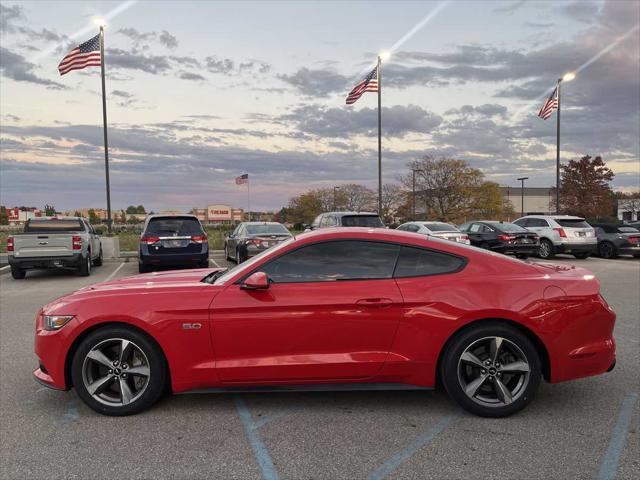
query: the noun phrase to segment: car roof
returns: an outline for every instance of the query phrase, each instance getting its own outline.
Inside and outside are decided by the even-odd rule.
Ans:
[[[321,215],[327,215],[348,216],[346,215],[353,216],[378,216],[378,214],[374,212],[365,212],[345,211],[339,211],[335,212],[325,212]]]
[[[517,220],[527,218],[554,219],[559,219],[564,220],[562,219],[571,220],[586,220],[582,217],[570,215],[526,215],[520,218]]]
[[[253,221],[251,222],[241,222],[242,225],[282,225],[281,223],[277,222],[270,221],[270,222],[265,221],[263,222],[257,221]]]
[[[147,220],[148,220],[156,218],[192,218],[196,219],[198,218],[194,215],[190,214],[150,214],[152,215],[147,215]]]

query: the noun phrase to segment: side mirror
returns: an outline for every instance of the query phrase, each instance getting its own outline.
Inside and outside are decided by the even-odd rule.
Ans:
[[[244,281],[241,285],[241,288],[248,290],[259,290],[268,289],[270,280],[267,274],[263,272],[255,272],[247,278]]]

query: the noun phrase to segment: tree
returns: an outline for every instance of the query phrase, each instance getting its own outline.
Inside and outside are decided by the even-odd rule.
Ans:
[[[7,225],[8,223],[8,214],[7,210],[5,206],[0,206],[0,225]]]
[[[100,219],[98,215],[96,213],[94,209],[90,209],[88,210],[89,222],[92,224],[99,224],[101,220]]]
[[[577,215],[587,218],[604,217],[610,215],[612,208],[612,195],[610,184],[614,174],[605,164],[600,156],[593,158],[587,154],[579,160],[571,160],[561,167],[560,200],[561,213]]]
[[[514,217],[515,213],[513,205],[501,194],[499,185],[495,182],[485,181],[478,187],[472,193],[469,206],[469,210],[466,215],[470,218],[490,219],[501,220],[508,220]]]
[[[75,210],[74,215],[74,216],[78,217],[82,217],[82,215],[80,211],[79,210]]]
[[[406,200],[407,196],[406,193],[400,185],[394,184],[384,184],[382,190],[382,212],[378,213],[385,223],[391,223],[396,215],[397,211]]]
[[[136,207],[136,211],[132,213],[144,214],[146,213],[145,209],[143,205],[139,205]]]
[[[137,207],[132,205],[131,205],[126,208],[126,213],[129,214],[133,214],[137,213]]]
[[[376,195],[370,188],[357,184],[346,184],[341,185],[337,193],[337,197],[340,201],[338,206],[335,208],[358,212],[365,210],[374,210],[374,204],[376,200]]]
[[[45,207],[45,215],[48,216],[55,216],[56,212],[55,207],[52,205],[46,204]]]

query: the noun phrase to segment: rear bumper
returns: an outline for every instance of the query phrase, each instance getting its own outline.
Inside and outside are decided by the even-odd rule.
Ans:
[[[497,252],[505,254],[526,254],[533,255],[537,253],[539,249],[539,245],[531,244],[524,244],[520,245],[504,245],[498,246],[492,249]]]
[[[197,265],[209,260],[208,259],[209,254],[207,249],[206,251],[198,253],[172,254],[156,255],[147,255],[141,254],[139,257],[139,263],[143,265],[152,266],[169,266],[192,265]]]
[[[555,244],[554,249],[555,253],[594,253],[597,248],[597,243],[585,244],[577,244],[563,243],[561,244]]]
[[[84,263],[84,258],[81,252],[70,256],[60,257],[34,257],[16,258],[12,256],[8,256],[8,262],[11,266],[15,266],[24,269],[35,269],[40,268],[44,269],[49,268],[77,268]]]

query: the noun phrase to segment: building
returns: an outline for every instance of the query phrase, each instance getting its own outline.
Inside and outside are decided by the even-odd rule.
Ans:
[[[78,212],[80,216],[89,219],[90,217],[89,211],[93,211],[96,216],[101,220],[107,220],[107,210],[100,208],[80,208],[82,209],[71,210],[65,213],[65,215],[70,216],[77,216]],[[115,212],[112,210],[112,218]]]
[[[191,211],[192,214],[195,215],[202,224],[206,224],[207,214],[207,209],[205,208],[193,208]]]
[[[231,207],[232,206],[221,204],[214,204],[208,206],[206,210],[205,223],[208,225],[233,225],[243,221],[244,214],[244,210]],[[194,212],[201,209],[193,209]]]
[[[555,209],[554,205],[555,201],[555,188],[543,187],[526,187],[523,189],[520,187],[501,186],[500,191],[504,199],[511,203],[516,214],[520,216],[521,212],[525,215],[539,214],[549,215],[554,213]]]
[[[36,208],[27,208],[21,210],[18,206],[13,208],[7,209],[8,221],[8,225],[23,225],[28,219],[33,218],[45,216],[43,212]]]
[[[631,199],[619,199],[617,207],[617,216],[619,220],[627,222],[640,221],[640,198],[635,198]]]

